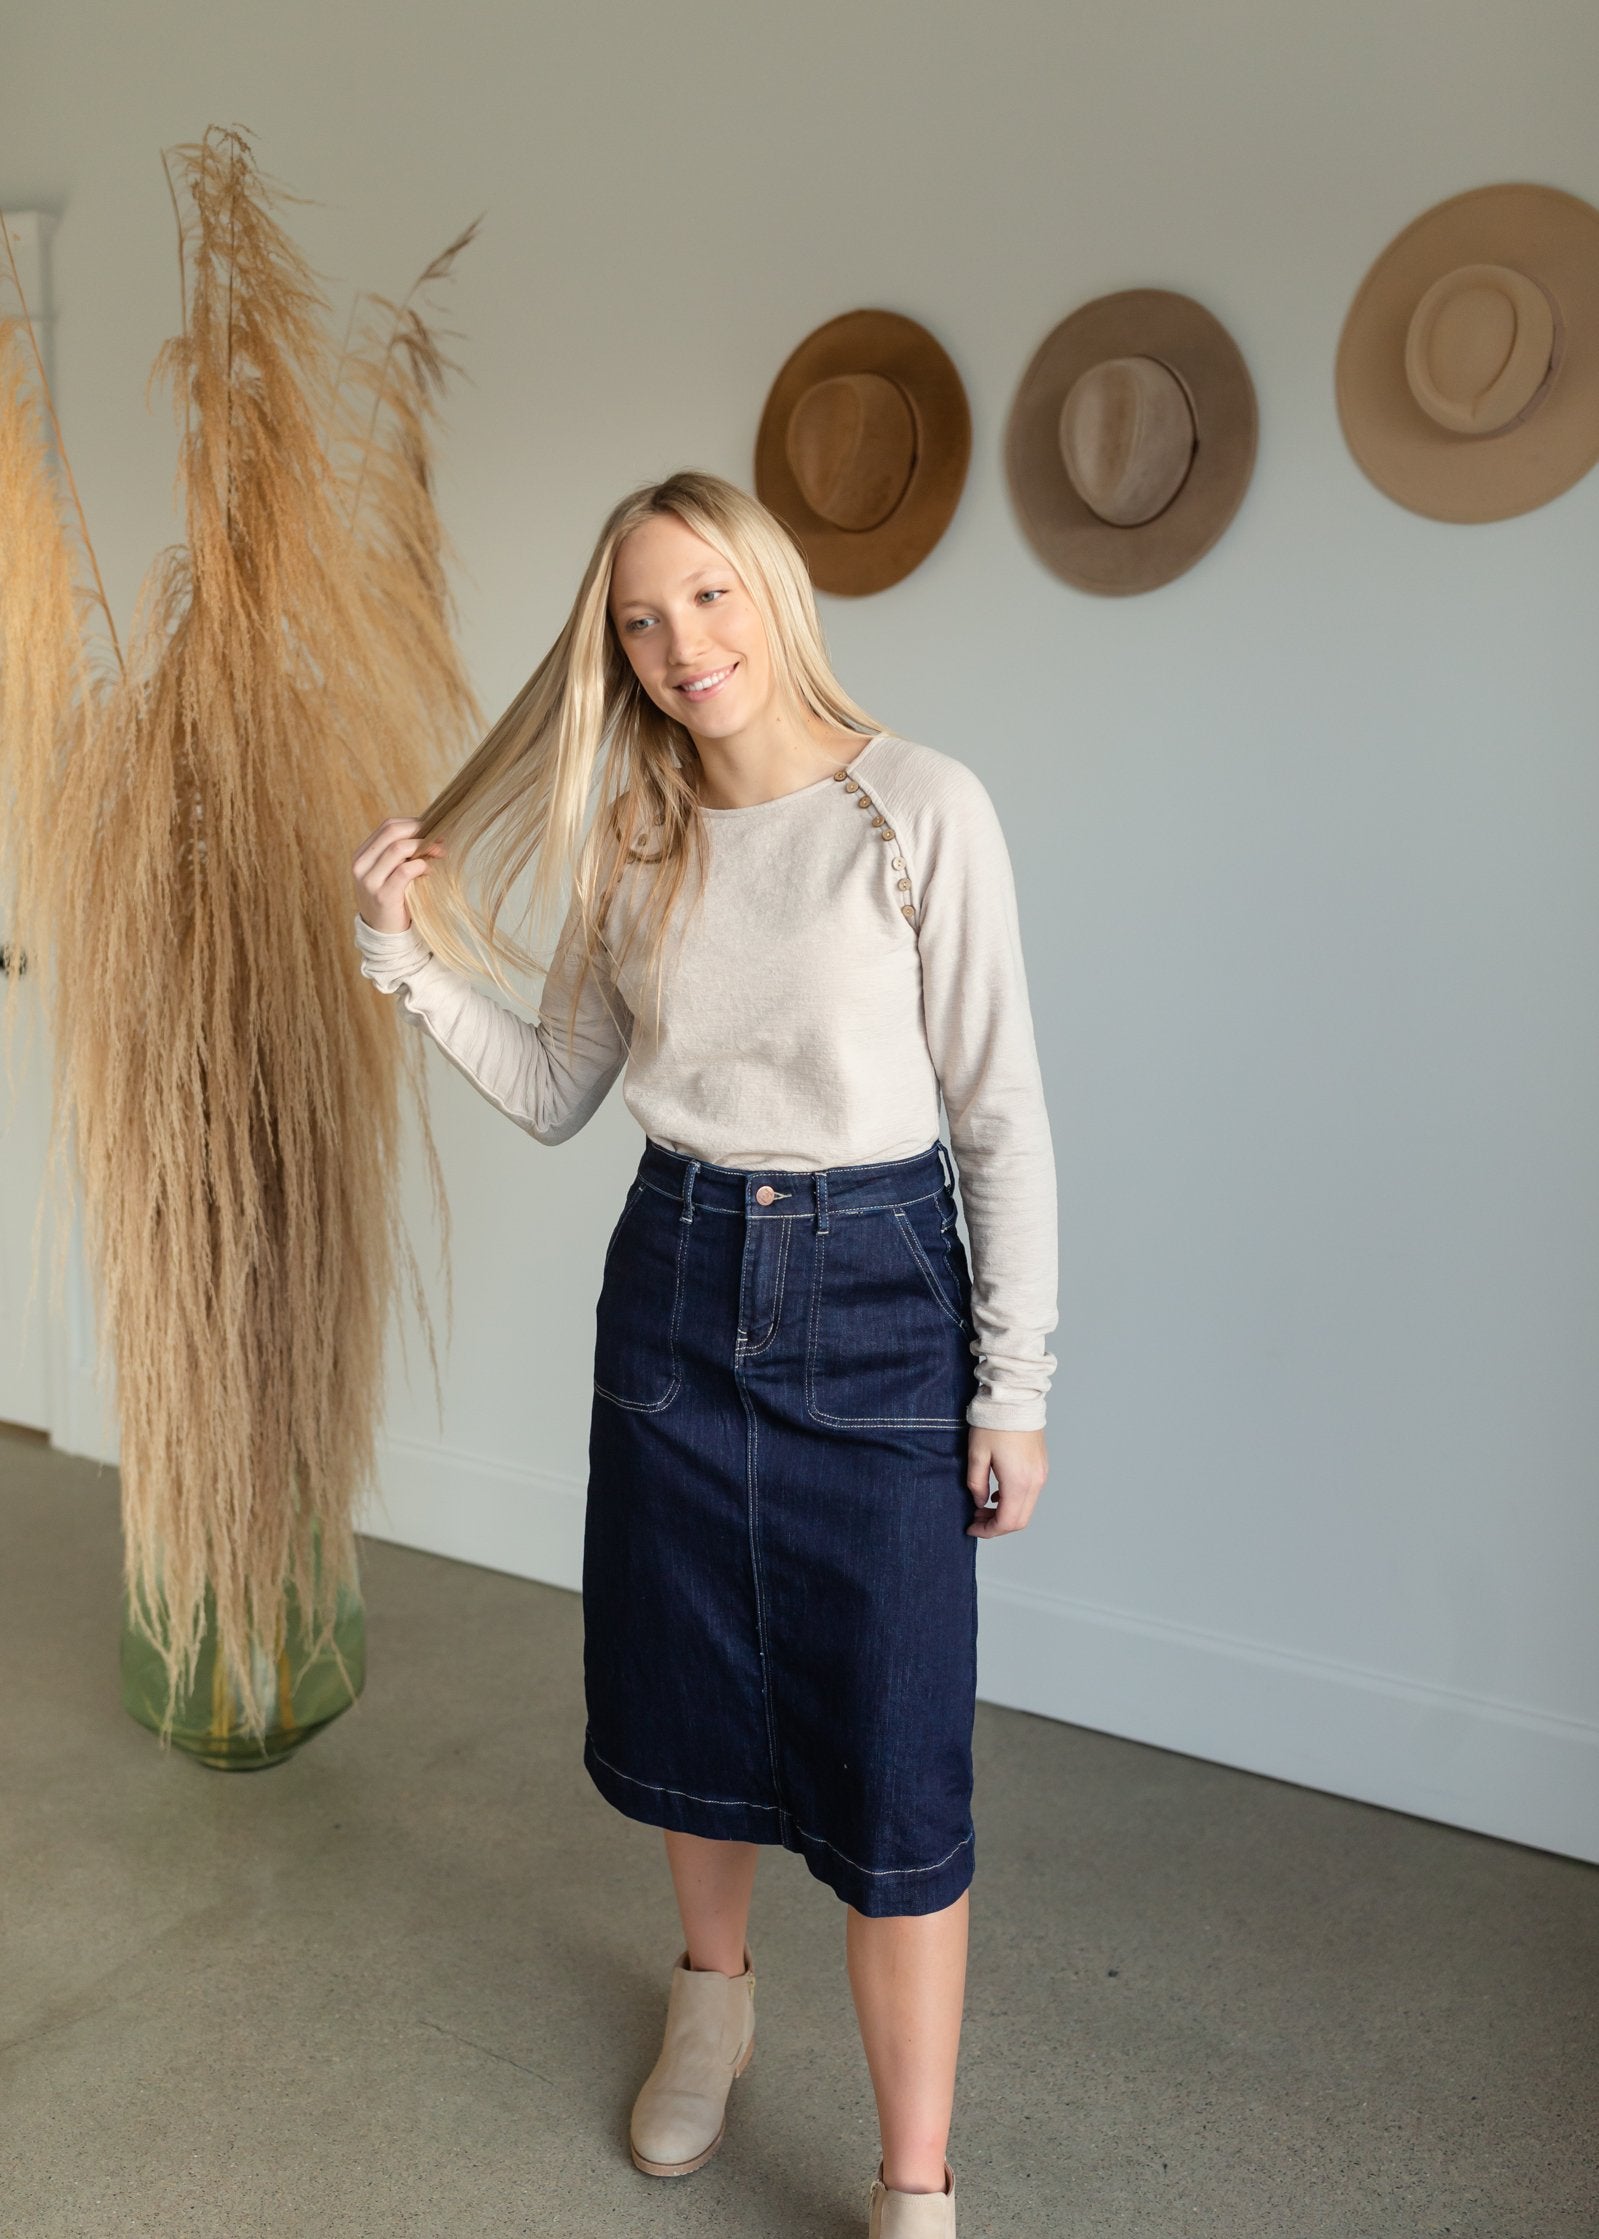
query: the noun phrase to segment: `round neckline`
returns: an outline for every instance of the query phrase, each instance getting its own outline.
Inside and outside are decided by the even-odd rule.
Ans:
[[[816,793],[838,781],[836,772],[829,772],[820,778],[797,788],[759,802],[725,807],[698,803],[698,814],[710,818],[726,818],[747,817],[776,808]],[[837,767],[851,774],[871,748],[890,734],[879,732],[866,739],[850,760]]]

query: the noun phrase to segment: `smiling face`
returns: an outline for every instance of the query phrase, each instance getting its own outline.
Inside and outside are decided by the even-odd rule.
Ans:
[[[654,703],[700,738],[732,739],[777,706],[776,686],[763,619],[735,568],[673,512],[652,516],[621,541],[614,559],[609,604],[613,627],[642,686]]]

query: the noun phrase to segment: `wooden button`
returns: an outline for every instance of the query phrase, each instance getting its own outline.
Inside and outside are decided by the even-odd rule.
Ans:
[[[761,1185],[755,1193],[756,1202],[764,1206],[770,1205],[774,1201],[777,1193],[772,1185]]]

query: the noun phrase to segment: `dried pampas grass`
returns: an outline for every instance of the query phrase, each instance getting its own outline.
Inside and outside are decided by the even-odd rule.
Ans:
[[[217,1649],[252,1735],[266,1727],[251,1646],[282,1643],[288,1580],[319,1650],[329,1651],[339,1589],[358,1586],[354,1521],[372,1485],[387,1314],[402,1256],[439,1381],[426,1289],[398,1213],[402,1072],[413,1090],[441,1237],[449,1318],[449,1215],[426,1109],[420,1047],[360,978],[351,940],[350,851],[397,802],[428,800],[483,721],[457,651],[430,466],[430,423],[449,363],[417,308],[375,298],[338,351],[325,336],[326,298],[271,210],[284,196],[257,173],[246,132],[214,128],[176,153],[187,203],[177,211],[184,328],[157,355],[178,410],[186,543],[161,552],[142,588],[125,652],[119,645],[70,473],[64,513],[48,456],[56,418],[7,242],[20,314],[0,322],[0,873],[54,1043],[52,1191],[73,1137],[100,1318],[99,1375],[115,1364],[127,1587],[137,1618],[161,1649],[169,1690],[164,1736],[195,1669],[208,1585],[215,1595]],[[416,287],[444,279],[475,223],[426,270]],[[5,1001],[9,1060],[17,987]]]

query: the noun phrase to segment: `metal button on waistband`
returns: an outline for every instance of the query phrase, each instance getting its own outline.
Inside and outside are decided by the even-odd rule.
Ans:
[[[754,1194],[757,1202],[764,1206],[770,1205],[775,1199],[777,1193],[771,1185],[761,1185]]]

